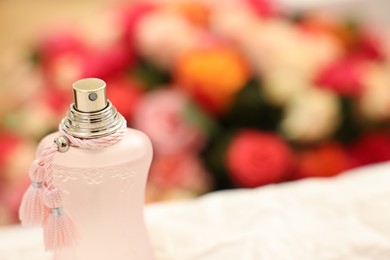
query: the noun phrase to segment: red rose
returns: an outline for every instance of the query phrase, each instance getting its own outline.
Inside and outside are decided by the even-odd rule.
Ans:
[[[9,132],[0,132],[0,226],[4,215],[4,210],[8,216],[6,222],[3,218],[4,224],[16,223],[17,219],[17,213],[21,198],[24,192],[30,183],[27,172],[33,158],[34,151],[34,147],[30,141],[16,134]]]
[[[121,9],[119,17],[119,26],[123,28],[123,37],[124,42],[132,46],[134,42],[134,35],[137,29],[140,19],[145,15],[152,11],[156,8],[153,4],[149,3],[137,3],[135,4],[131,4],[127,7]]]
[[[8,185],[13,182],[17,182],[23,179],[27,178],[26,172],[33,158],[34,149],[32,143],[28,139],[24,138],[19,135],[13,133],[7,132],[0,132],[0,183],[5,181]]]
[[[298,162],[297,169],[296,178],[313,177],[328,177],[336,175],[352,167],[352,162],[350,157],[344,148],[341,144],[334,142],[330,142],[332,143],[327,143],[313,149],[307,150],[301,153]]]
[[[64,89],[68,90],[70,85],[75,81],[80,78],[96,77],[104,80],[108,80],[117,76],[125,73],[127,69],[131,68],[135,61],[135,56],[133,48],[124,43],[120,42],[115,43],[103,48],[87,48],[83,42],[73,33],[65,31],[58,33],[53,33],[44,38],[39,48],[43,66],[44,78],[46,85],[56,88]]]
[[[369,132],[364,134],[351,146],[351,152],[353,157],[355,158],[358,165],[364,165],[386,161],[390,160],[390,134],[387,132]]]
[[[251,130],[243,130],[234,137],[229,145],[226,157],[227,168],[232,180],[237,186],[244,187],[256,187],[262,185],[273,183],[281,181],[285,178],[292,166],[292,155],[289,146],[280,137],[275,134],[261,132],[256,130]]]
[[[91,77],[100,78],[104,80],[107,80],[111,78],[122,74],[134,64],[135,60],[133,49],[122,44],[115,44],[104,49],[96,50],[91,51],[85,54],[82,61],[82,68],[81,77],[86,78]]]
[[[113,80],[107,81],[107,94],[108,98],[122,115],[128,120],[132,119],[136,108],[142,96],[142,88],[136,83],[128,79],[120,78]]]
[[[0,162],[1,170],[5,169],[5,165],[9,162],[10,157],[16,149],[16,148],[21,142],[21,138],[14,134],[10,133],[9,133],[4,132],[0,133]],[[3,174],[0,174],[0,178],[1,176]]]
[[[43,77],[45,85],[52,88],[68,89],[71,84],[81,76],[81,74],[83,55],[85,55],[87,48],[85,44],[77,34],[73,31],[64,29],[50,32],[46,35],[44,35],[38,45],[38,55],[39,61],[42,67]]]
[[[38,45],[39,57],[44,65],[50,66],[50,63],[55,60],[60,56],[67,55],[73,53],[81,53],[85,51],[86,47],[84,43],[78,35],[74,31],[65,29],[52,31],[47,34],[43,36]]]
[[[377,35],[373,33],[365,32],[361,35],[361,36],[358,43],[357,50],[357,55],[363,58],[369,59],[370,60],[379,61],[385,59],[384,49],[383,44],[384,41]]]
[[[72,93],[68,90],[61,89],[57,88],[46,88],[38,95],[37,100],[43,104],[49,111],[54,113],[57,117],[58,115],[58,120],[61,120],[62,117],[69,107],[69,106],[73,101]]]
[[[341,95],[348,96],[356,96],[360,94],[362,90],[362,79],[364,68],[363,64],[361,59],[352,57],[348,57],[336,61],[330,64],[322,70],[320,72],[316,78],[314,83],[318,86],[327,89],[329,89]]]
[[[277,13],[276,9],[273,3],[275,2],[268,0],[247,0],[247,1],[251,8],[252,7],[255,12],[262,17],[271,17],[276,15]]]
[[[9,215],[8,224],[17,223],[18,221],[18,213],[21,201],[23,196],[25,192],[31,184],[30,180],[27,173],[24,173],[24,178],[17,181],[7,183],[3,183],[3,187],[0,187],[0,205],[5,208]],[[0,219],[2,217],[0,211]]]

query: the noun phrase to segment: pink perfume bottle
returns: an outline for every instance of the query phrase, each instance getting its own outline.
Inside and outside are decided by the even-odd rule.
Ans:
[[[116,143],[100,149],[85,149],[71,146],[67,152],[55,154],[52,166],[55,186],[63,193],[63,208],[72,219],[79,235],[79,242],[75,245],[54,251],[54,259],[58,260],[87,259],[100,260],[113,259],[117,260],[140,259],[145,260],[154,259],[153,252],[148,236],[143,217],[144,195],[147,176],[152,158],[152,146],[147,136],[141,132],[133,129],[127,129],[123,138]],[[66,117],[62,121],[60,127],[66,134],[82,139],[97,138],[108,135],[116,130],[125,123],[123,118],[106,98],[106,83],[99,79],[89,78],[77,81],[73,86],[75,102],[71,106]],[[57,132],[47,136],[43,139],[38,148],[38,154],[61,134]]]

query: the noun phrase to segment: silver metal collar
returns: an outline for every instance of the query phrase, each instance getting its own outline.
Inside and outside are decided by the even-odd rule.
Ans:
[[[123,126],[125,124],[125,120],[122,116],[111,103],[112,102],[108,101],[107,107],[100,111],[94,112],[81,112],[76,109],[74,104],[71,105],[66,117],[62,120],[60,126],[66,133],[75,137],[82,138],[96,138],[108,135],[113,133]]]

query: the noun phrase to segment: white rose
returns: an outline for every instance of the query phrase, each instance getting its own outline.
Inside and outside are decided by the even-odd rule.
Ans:
[[[277,19],[279,20],[270,20],[257,23],[246,29],[247,37],[243,39],[241,46],[248,57],[251,60],[255,67],[256,72],[262,72],[271,70],[280,67],[281,65],[291,67],[291,62],[298,62],[296,58],[291,58],[291,56],[295,56],[297,49],[299,52],[299,44],[297,43],[299,35],[293,26],[286,21]]]
[[[313,35],[305,33],[292,24],[287,21],[281,20],[266,20],[247,27],[246,33],[247,37],[241,37],[241,46],[254,66],[254,71],[260,78],[265,80],[265,90],[270,99],[278,105],[285,103],[298,91],[306,88],[308,84],[312,81],[318,70],[339,57],[341,53],[340,47],[334,39],[330,37],[318,35]]]
[[[40,138],[49,132],[49,131],[58,127],[58,123],[61,119],[61,115],[62,115],[67,111],[63,111],[63,113],[57,113],[45,103],[46,102],[39,99],[28,103],[24,106],[9,115],[9,121],[7,124],[7,126],[16,132],[33,139],[37,139]]]
[[[262,89],[267,101],[275,105],[280,106],[285,105],[293,96],[298,95],[309,87],[309,80],[305,77],[298,73],[292,70],[284,69],[276,69],[264,74],[262,78]]]
[[[325,36],[308,34],[299,29],[295,25],[283,20],[269,20],[258,24],[257,29],[249,33],[252,38],[248,38],[243,47],[252,59],[259,72],[268,72],[272,70],[280,68],[280,67],[293,70],[306,76],[310,76],[321,67],[340,56],[341,50],[339,45],[335,40],[330,37]]]
[[[227,38],[231,40],[240,46],[249,41],[249,39],[253,37],[250,32],[254,31],[256,27],[260,21],[258,17],[246,8],[242,7],[231,7],[223,6],[225,7],[216,9],[210,19],[210,26],[212,31]]]
[[[270,102],[276,105],[283,105],[287,102],[294,96],[305,90],[310,85],[318,71],[327,64],[339,57],[341,51],[338,45],[332,38],[323,36],[306,34],[299,30],[291,24],[285,21],[267,21],[258,26],[258,31],[250,34],[254,36],[252,41],[248,40],[243,47],[251,58],[254,65],[254,69],[263,82],[264,91],[266,96]]]
[[[340,106],[337,97],[332,93],[326,90],[319,89],[314,87],[310,87],[300,94],[293,97],[287,105],[285,118],[281,121],[281,129],[285,136],[290,140],[303,143],[307,143],[319,141],[333,134],[339,124],[340,118]]]
[[[200,32],[182,17],[168,12],[154,12],[142,18],[138,26],[135,37],[136,45],[141,55],[153,62],[157,65],[164,68],[170,67],[177,56],[182,53],[196,46],[197,42],[200,37]]]
[[[362,116],[366,118],[374,121],[378,121],[383,120],[389,118],[390,114],[390,63],[386,66],[380,65],[373,65],[367,69],[366,73],[363,76],[363,86],[364,86],[362,95],[359,101],[359,106]]]

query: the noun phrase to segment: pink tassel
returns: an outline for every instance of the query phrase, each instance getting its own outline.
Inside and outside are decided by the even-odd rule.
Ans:
[[[43,223],[45,215],[45,207],[42,200],[43,194],[43,189],[37,185],[43,185],[39,183],[33,183],[24,194],[19,211],[19,218],[23,226],[41,225]]]
[[[19,211],[19,218],[23,226],[40,225],[43,223],[45,215],[45,207],[43,203],[43,183],[45,178],[43,168],[37,161],[34,161],[30,169],[29,175],[32,181],[31,185],[25,193],[22,199],[21,205]]]
[[[44,230],[44,234],[45,250],[56,250],[61,248],[66,247],[72,246],[77,244],[78,236],[75,225],[69,216],[63,212],[62,208],[56,208],[51,210],[51,213],[47,217],[43,226]]]
[[[44,228],[44,234],[45,250],[55,250],[70,246],[76,245],[78,240],[78,235],[77,230],[72,220],[63,210],[62,200],[62,196],[61,192],[57,188],[52,190],[45,190],[44,198],[44,202],[47,207],[50,208],[50,213],[45,220],[43,228]]]

